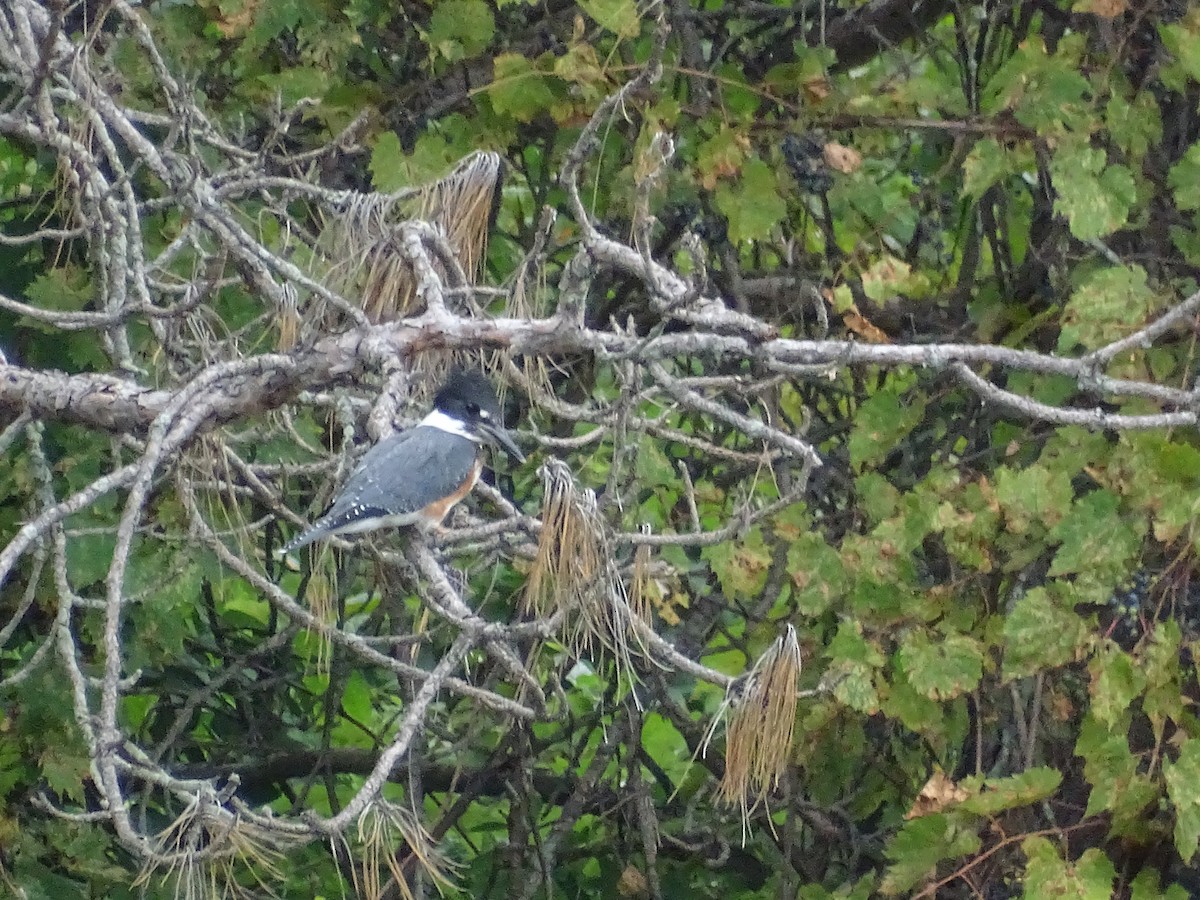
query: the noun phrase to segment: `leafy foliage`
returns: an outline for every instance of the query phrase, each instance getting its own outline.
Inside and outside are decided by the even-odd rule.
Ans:
[[[1186,897],[1200,889],[1200,723],[1195,714],[1200,627],[1194,367],[1200,232],[1200,12],[1177,1],[823,5],[820,22],[793,4],[351,0],[343,4],[190,0],[97,11],[13,0],[43,13],[136,126],[105,148],[78,104],[63,103],[69,70],[16,67],[16,18],[3,11],[0,122],[0,345],[6,372],[100,376],[180,398],[221,365],[291,363],[356,322],[313,285],[336,284],[350,298],[370,254],[337,231],[342,191],[418,192],[472,150],[497,152],[509,170],[492,221],[479,292],[438,258],[451,306],[502,323],[567,310],[590,337],[564,349],[550,328],[521,343],[498,330],[473,344],[444,330],[395,366],[375,330],[353,365],[224,414],[181,402],[208,424],[136,486],[132,474],[159,433],[89,420],[66,394],[53,413],[0,398],[0,542],[11,548],[47,508],[103,484],[4,560],[0,583],[0,880],[28,896],[175,896],[183,864],[146,875],[129,834],[94,818],[105,794],[79,708],[101,703],[110,647],[120,644],[119,759],[107,778],[127,794],[140,835],[243,838],[221,861],[225,880],[252,894],[263,877],[281,896],[335,896],[373,874],[422,891],[416,857],[446,856],[447,896],[944,897]],[[392,537],[344,553],[324,550],[295,571],[272,560],[281,522],[323,506],[402,370],[415,374],[392,409],[415,417],[452,349],[503,374],[526,442],[563,460],[602,524],[624,583],[596,562],[576,590],[635,583],[655,634],[716,678],[640,659],[636,625],[613,625],[582,654],[578,636],[525,630],[504,653],[483,642],[467,651],[426,600],[431,579]],[[502,472],[453,529],[437,559],[470,607],[456,621],[526,624],[520,605],[537,535],[492,524],[545,515],[537,464]],[[741,680],[787,627],[795,629],[803,664],[792,746],[750,810],[718,802],[725,747],[707,725],[745,697]],[[268,848],[220,817],[235,795],[246,821],[336,818],[354,799],[415,708],[414,742],[378,790],[381,803],[331,840]],[[104,219],[85,164],[109,152],[129,169],[112,177],[140,217]],[[156,262],[144,296],[105,267],[123,252]],[[198,200],[138,154],[189,161],[185,183],[217,186]],[[69,127],[50,142],[21,117],[45,100]],[[141,775],[151,764],[184,783],[212,786],[197,804]],[[593,248],[590,219],[629,253],[572,269]],[[679,272],[677,295],[637,267],[646,258]],[[813,475],[798,449],[765,433],[815,446],[823,464]],[[121,533],[127,502],[141,490],[145,516]],[[419,693],[442,663],[454,689]],[[166,88],[152,46],[183,87]],[[205,207],[230,216],[199,228]],[[272,178],[321,184],[305,193]]]

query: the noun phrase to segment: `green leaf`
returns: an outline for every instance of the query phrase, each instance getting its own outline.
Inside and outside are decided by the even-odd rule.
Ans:
[[[734,676],[745,674],[748,662],[745,652],[738,649],[724,649],[703,655],[703,663],[710,668],[723,673]]]
[[[1049,55],[1043,42],[1032,38],[1021,45],[984,88],[983,112],[996,115],[1010,109],[1020,122],[1042,134],[1056,134],[1071,128],[1082,128],[1091,118],[1090,99],[1091,85],[1080,72],[1075,49],[1079,44],[1060,40],[1056,54]]]
[[[892,895],[906,893],[914,886],[933,874],[941,861],[975,853],[981,845],[979,837],[963,818],[954,814],[939,813],[913,819],[907,822],[888,844],[885,852],[891,863],[880,887],[882,893]]]
[[[371,723],[374,711],[374,706],[371,689],[361,673],[357,671],[352,671],[347,679],[342,693],[341,702],[342,710],[349,716],[361,723]]]
[[[530,122],[537,116],[547,111],[555,99],[547,77],[541,72],[522,54],[506,53],[496,56],[494,63],[494,77],[488,93],[493,109],[497,114],[508,115],[520,122]]]
[[[830,547],[819,533],[807,532],[795,539],[788,548],[788,568],[794,587],[794,597],[799,611],[806,616],[815,616],[828,609],[835,599],[845,593],[849,582],[839,554],[834,548]]]
[[[866,471],[855,479],[855,490],[859,498],[860,513],[866,517],[868,525],[875,525],[896,514],[900,501],[900,493],[887,479],[883,474],[873,471]]]
[[[1189,900],[1190,894],[1186,889],[1177,884],[1173,884],[1165,890],[1161,888],[1158,870],[1148,867],[1142,869],[1130,884],[1130,900]]]
[[[764,544],[761,530],[757,527],[751,529],[742,543],[725,542],[704,548],[700,557],[707,562],[717,576],[723,591],[731,598],[744,598],[757,594],[763,587],[771,561],[770,553]]]
[[[1091,787],[1085,814],[1091,816],[1107,811],[1112,813],[1112,833],[1120,834],[1135,826],[1143,810],[1158,799],[1161,790],[1146,775],[1140,774],[1141,760],[1130,751],[1125,734],[1129,725],[1123,720],[1111,731],[1105,728],[1092,713],[1084,717],[1074,752],[1085,760],[1084,775]]]
[[[1090,240],[1110,234],[1125,225],[1136,198],[1136,189],[1132,174],[1125,166],[1117,164],[1106,166],[1106,153],[1102,150],[1093,148],[1083,141],[1074,141],[1060,146],[1051,159],[1050,169],[1056,194],[1055,210],[1066,217],[1072,234],[1080,240]]]
[[[1196,224],[1200,217],[1192,216],[1192,222],[1186,227],[1179,225],[1170,225],[1169,234],[1173,245],[1187,262],[1193,266],[1200,265],[1200,228]]]
[[[1072,491],[1069,474],[1057,470],[1053,471],[1038,463],[1021,470],[1003,467],[997,471],[995,491],[997,499],[1003,509],[1009,532],[1019,535],[1027,533],[1035,525],[1052,526],[1061,520],[1071,505]]]
[[[335,84],[331,82],[329,72],[319,68],[304,66],[297,66],[285,69],[277,73],[272,73],[259,76],[259,82],[269,88],[272,94],[278,94],[284,104],[293,105],[306,98],[322,99]]]
[[[1092,658],[1089,667],[1092,678],[1091,690],[1092,700],[1091,711],[1098,721],[1112,728],[1125,718],[1130,704],[1145,688],[1147,680],[1142,671],[1135,667],[1130,656],[1112,644],[1104,644],[1098,654]]]
[[[873,893],[875,879],[873,874],[866,874],[854,885],[845,884],[834,891],[829,891],[819,885],[808,885],[801,887],[796,895],[796,900],[869,900]],[[752,900],[749,896],[735,898],[737,900]]]
[[[913,614],[915,599],[911,591],[907,590],[901,585],[889,580],[877,580],[872,577],[859,579],[850,592],[849,601],[854,612],[863,620],[875,622],[896,622],[904,620]]]
[[[1164,433],[1159,441],[1148,447],[1154,457],[1156,473],[1167,479],[1188,488],[1200,487],[1200,450],[1189,444],[1172,441]]]
[[[86,753],[76,751],[74,747],[56,744],[46,749],[39,759],[42,775],[50,789],[61,796],[79,803],[84,802],[84,785],[90,777],[90,760]]]
[[[1058,343],[1059,352],[1069,352],[1079,344],[1090,349],[1099,347],[1122,337],[1140,327],[1149,314],[1158,306],[1158,298],[1148,285],[1147,272],[1139,265],[1107,267],[1090,273],[1072,294],[1066,306],[1062,329]]]
[[[890,384],[871,396],[859,407],[848,443],[851,465],[859,472],[867,464],[881,460],[897,446],[924,417],[925,408],[923,400],[909,397],[907,391]]]
[[[834,696],[843,704],[858,711],[873,714],[879,709],[879,698],[874,683],[875,672],[883,663],[883,657],[878,649],[864,638],[856,624],[851,622],[843,622],[830,644],[827,652],[830,659],[829,670],[834,679]]]
[[[1023,841],[1022,848],[1027,858],[1025,880],[1027,900],[1060,900],[1067,897],[1083,900],[1111,900],[1116,873],[1113,864],[1103,852],[1094,848],[1087,850],[1074,863],[1064,863],[1051,841],[1041,837],[1032,837]]]
[[[1180,22],[1163,25],[1159,30],[1163,45],[1173,57],[1169,64],[1163,67],[1161,74],[1164,85],[1173,90],[1183,92],[1187,87],[1187,80],[1200,81],[1200,21],[1194,15],[1186,16]]]
[[[972,794],[959,805],[961,809],[983,816],[990,816],[1002,811],[1030,805],[1052,796],[1062,782],[1062,773],[1050,767],[1033,767],[1016,775],[1000,778],[966,778],[958,785]]]
[[[397,135],[391,131],[386,131],[379,136],[372,152],[369,167],[374,185],[377,190],[388,192],[397,190],[406,185],[397,176],[407,168],[406,156]]]
[[[1190,863],[1200,843],[1200,739],[1189,738],[1184,741],[1176,761],[1164,763],[1163,772],[1169,798],[1174,806],[1176,818],[1174,832],[1175,847],[1186,864]]]
[[[886,696],[880,699],[882,710],[887,717],[897,719],[907,728],[921,735],[931,742],[940,745],[945,742],[947,729],[947,716],[944,706],[917,692],[906,679],[895,679],[889,687]]]
[[[76,535],[66,543],[67,569],[70,581],[76,587],[83,588],[104,578],[112,561],[112,556],[115,545],[115,534],[95,531]],[[89,521],[89,516],[73,517],[72,523],[82,528],[93,527],[101,524]]]
[[[156,704],[158,697],[152,694],[126,694],[121,699],[121,711],[123,723],[132,730],[136,732],[145,721],[147,717]]]
[[[85,270],[71,264],[50,269],[37,277],[26,289],[26,299],[29,304],[45,310],[66,311],[82,311],[93,299],[95,294],[90,278]]]
[[[1120,514],[1120,499],[1107,489],[1099,489],[1084,496],[1074,503],[1068,516],[1051,530],[1051,536],[1062,542],[1049,571],[1050,576],[1082,573],[1101,578],[1106,574],[1114,576],[1127,571],[1140,549],[1143,537],[1144,523],[1138,527],[1127,521]]]
[[[1168,175],[1168,184],[1174,190],[1176,206],[1182,210],[1200,209],[1200,141],[1190,147],[1179,162],[1172,166]]]
[[[1078,658],[1089,639],[1089,632],[1083,620],[1072,611],[1061,606],[1045,587],[1040,586],[1031,590],[1017,602],[1005,621],[1003,629],[1005,646],[1003,668],[1004,680],[1031,675],[1042,669],[1059,666]]]
[[[492,12],[483,0],[441,0],[433,6],[426,38],[430,47],[451,61],[473,57],[486,50],[495,36],[495,20]]]
[[[1127,156],[1138,158],[1144,157],[1150,147],[1162,140],[1162,122],[1159,110],[1152,93],[1145,91],[1135,92],[1129,99],[1116,92],[1109,100],[1105,117],[1109,131],[1117,145]]]
[[[639,443],[635,463],[635,474],[642,483],[659,487],[672,484],[678,480],[678,473],[662,448],[661,443],[653,440],[647,436]]]
[[[270,603],[249,584],[239,579],[228,579],[223,581],[216,593],[219,598],[218,608],[222,616],[226,616],[237,626],[264,626],[270,621],[271,613]]]
[[[1036,168],[1036,161],[1028,145],[1020,144],[1013,148],[1003,147],[995,138],[986,137],[976,142],[963,162],[963,179],[960,195],[965,198],[980,200],[989,188],[1005,179]]]
[[[691,754],[686,741],[680,732],[668,719],[652,711],[644,717],[641,732],[641,746],[649,758],[678,783],[691,763]]]
[[[770,237],[774,228],[781,222],[786,212],[786,205],[781,194],[774,170],[760,159],[754,158],[746,162],[736,183],[724,179],[717,187],[715,201],[718,208],[728,221],[729,238],[735,242],[758,240]]]
[[[746,68],[731,61],[719,64],[710,73],[721,85],[722,107],[723,117],[750,125],[761,111],[762,95],[748,81]],[[742,140],[746,140],[744,131]]]
[[[302,0],[274,0],[264,4],[254,4],[254,23],[250,33],[252,47],[261,47],[271,40],[294,29],[308,18],[305,14],[311,7]]]
[[[1169,619],[1157,624],[1141,659],[1142,666],[1147,682],[1147,687],[1143,698],[1142,709],[1157,729],[1161,729],[1169,721],[1180,722],[1185,715],[1180,659],[1181,631],[1177,622]]]
[[[635,37],[640,33],[641,23],[635,0],[579,0],[579,6],[591,17],[606,29],[621,37],[628,38]]]
[[[902,642],[896,657],[908,681],[917,692],[934,700],[946,700],[975,689],[982,676],[982,649],[975,639],[960,633],[932,636],[923,629],[911,632]]]
[[[4,798],[11,790],[25,778],[27,774],[22,770],[30,763],[18,743],[5,734],[0,733],[0,798]],[[11,721],[6,717],[1,720],[6,727],[11,728]],[[0,827],[5,820],[0,816]],[[1,837],[4,829],[0,828]]]

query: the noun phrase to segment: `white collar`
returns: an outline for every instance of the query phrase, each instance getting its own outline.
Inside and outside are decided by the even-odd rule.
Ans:
[[[462,421],[448,415],[440,410],[434,409],[423,419],[419,422],[419,426],[435,428],[444,432],[463,437],[476,443],[480,443],[480,438],[468,430]]]

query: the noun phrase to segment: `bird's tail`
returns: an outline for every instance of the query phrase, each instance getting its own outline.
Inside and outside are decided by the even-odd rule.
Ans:
[[[306,546],[322,537],[327,530],[321,523],[317,523],[304,531],[276,551],[276,555],[282,558]]]

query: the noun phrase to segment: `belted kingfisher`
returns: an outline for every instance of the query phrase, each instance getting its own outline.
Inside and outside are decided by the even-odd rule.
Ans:
[[[498,400],[491,384],[479,372],[456,372],[447,380],[436,396],[433,409],[416,427],[387,436],[367,451],[326,513],[278,552],[281,556],[330,535],[358,533],[385,527],[400,527],[423,521],[436,525],[477,484],[483,465],[482,445],[486,442],[499,446],[520,463],[525,458],[503,426]]]

